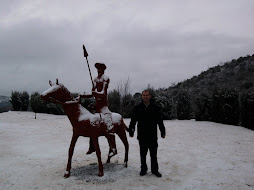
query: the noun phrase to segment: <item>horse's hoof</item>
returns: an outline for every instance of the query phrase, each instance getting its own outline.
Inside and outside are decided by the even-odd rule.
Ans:
[[[87,153],[85,154],[87,155],[91,154],[96,151],[94,150],[89,149]]]
[[[101,177],[104,175],[103,172],[99,172],[98,176]]]
[[[64,175],[65,179],[66,178],[70,177],[70,172],[68,171],[66,171]]]
[[[127,162],[124,162],[124,167],[126,167],[127,169],[128,165]]]

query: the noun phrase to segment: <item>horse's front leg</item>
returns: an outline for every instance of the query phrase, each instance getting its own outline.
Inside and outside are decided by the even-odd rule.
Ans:
[[[98,161],[99,167],[99,172],[98,176],[100,177],[104,175],[103,172],[103,167],[101,159],[101,152],[99,146],[98,140],[98,136],[96,137],[92,137],[93,143],[95,148]]]
[[[79,136],[73,134],[69,149],[68,160],[66,171],[64,177],[67,178],[70,176],[70,172],[72,159],[73,154],[75,145]]]

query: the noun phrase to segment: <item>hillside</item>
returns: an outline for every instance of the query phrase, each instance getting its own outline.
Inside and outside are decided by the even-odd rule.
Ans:
[[[12,106],[10,102],[10,97],[2,96],[0,96],[0,114],[1,112],[5,112],[11,110],[12,110]]]
[[[224,63],[225,64],[220,64],[207,70],[203,72],[197,76],[192,77],[192,78],[179,83],[177,85],[169,87],[166,91],[173,91],[176,89],[183,89],[188,91],[195,96],[201,93],[205,92],[209,94],[213,92],[214,89],[218,89],[222,88],[233,89],[238,92],[254,92],[254,54],[251,56],[247,55],[246,57],[241,57],[237,59],[233,59],[232,61]]]
[[[155,90],[155,100],[161,105],[164,116],[164,119],[170,119],[174,118],[181,119],[188,119],[195,118],[196,120],[211,121],[227,124],[240,125],[248,128],[253,129],[254,115],[254,55],[248,56],[238,58],[226,63],[220,64],[205,71],[198,75],[165,89],[159,89]]]

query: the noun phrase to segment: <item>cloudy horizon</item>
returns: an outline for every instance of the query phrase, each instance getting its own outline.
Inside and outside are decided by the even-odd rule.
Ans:
[[[97,75],[94,62],[104,62],[107,66],[106,75],[110,77],[109,91],[115,89],[120,81],[124,81],[129,77],[131,81],[131,93],[140,92],[149,84],[155,88],[167,88],[173,83],[177,83],[199,74],[207,69],[239,57],[254,54],[254,24],[252,18],[254,18],[254,1],[246,0],[240,1],[236,0],[212,1],[205,0],[161,1],[143,0],[133,1],[121,0],[123,1],[110,0],[105,2],[93,0],[76,0],[72,1],[48,0],[14,0],[1,2],[0,11],[0,63],[1,67],[0,84],[0,95],[10,96],[12,91],[42,92],[49,87],[48,80],[55,81],[56,77],[72,92],[90,92],[92,86],[85,58],[83,56],[83,44],[85,45],[89,55],[88,57],[93,77]]]

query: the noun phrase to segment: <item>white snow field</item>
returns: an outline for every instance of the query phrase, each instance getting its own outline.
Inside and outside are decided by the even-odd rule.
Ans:
[[[118,154],[112,158],[110,164],[106,164],[108,149],[108,144],[104,136],[99,138],[104,170],[104,177],[98,177],[98,167],[96,154],[86,155],[89,144],[89,138],[80,137],[77,142],[73,158],[71,174],[70,178],[64,179],[64,175],[68,157],[68,151],[72,133],[72,126],[66,116],[60,116],[44,114],[37,114],[37,119],[34,119],[34,113],[30,112],[13,112],[0,113],[0,190],[7,190],[30,189],[67,190],[80,189],[102,190],[112,189],[121,190],[125,189],[142,190],[156,189],[161,190],[254,190],[254,131],[241,127],[221,124],[210,122],[197,122],[193,120],[183,121],[174,120],[164,121],[167,135],[165,139],[159,138],[158,159],[160,170],[163,176],[159,178],[150,173],[150,157],[148,152],[147,160],[149,168],[148,174],[144,176],[139,176],[140,167],[139,146],[136,137],[136,131],[134,138],[127,137],[130,146],[128,168],[123,167],[124,153],[124,146],[117,135],[116,140],[118,150]],[[130,119],[125,119],[126,126],[129,125]]]

